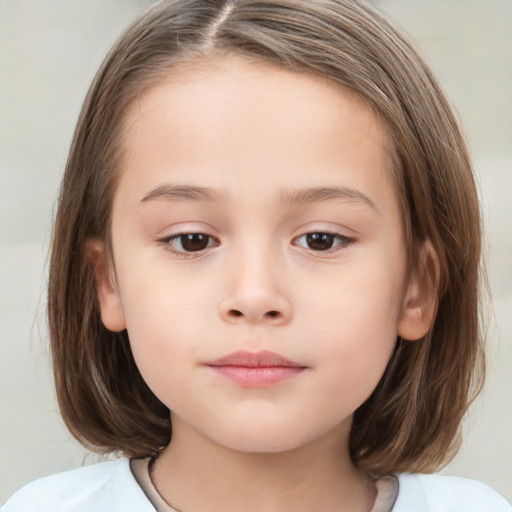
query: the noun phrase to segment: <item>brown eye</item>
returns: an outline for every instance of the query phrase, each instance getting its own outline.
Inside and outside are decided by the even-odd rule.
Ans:
[[[202,251],[216,244],[213,238],[203,233],[187,233],[174,236],[168,239],[168,243],[178,252],[197,252]]]
[[[335,235],[327,233],[311,233],[306,235],[306,242],[309,248],[316,251],[323,251],[331,249],[333,246],[335,238]]]
[[[328,251],[334,248],[346,246],[350,244],[353,240],[347,237],[338,234],[322,232],[312,232],[301,236],[296,239],[295,243],[300,246],[316,252]]]
[[[180,238],[181,244],[184,250],[192,252],[197,251],[203,250],[208,247],[209,236],[199,233],[192,233],[194,234],[181,235]]]

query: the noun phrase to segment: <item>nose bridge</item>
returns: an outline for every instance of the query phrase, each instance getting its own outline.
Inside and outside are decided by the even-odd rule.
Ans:
[[[224,295],[221,300],[219,312],[224,319],[231,322],[241,322],[282,324],[288,322],[291,317],[291,303],[286,293],[283,257],[278,247],[274,246],[271,241],[253,234],[240,241],[232,247],[231,253],[226,264]]]

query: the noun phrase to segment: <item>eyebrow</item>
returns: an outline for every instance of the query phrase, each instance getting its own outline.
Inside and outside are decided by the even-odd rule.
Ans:
[[[146,194],[140,202],[145,202],[155,200],[181,201],[185,200],[194,201],[200,201],[217,202],[223,200],[226,196],[214,189],[200,186],[164,184],[155,188]]]
[[[287,190],[281,192],[281,198],[282,202],[290,204],[305,204],[338,199],[359,201],[378,211],[378,209],[374,201],[360,191],[356,189],[348,187],[315,187],[295,190]],[[156,200],[177,201],[197,201],[218,202],[226,199],[227,195],[213,188],[200,186],[163,184],[153,189],[142,198],[141,202],[146,202]]]
[[[281,196],[284,203],[303,204],[338,199],[359,201],[378,211],[378,209],[374,201],[360,191],[356,189],[348,187],[319,187],[315,188],[308,188],[290,191],[284,191]]]

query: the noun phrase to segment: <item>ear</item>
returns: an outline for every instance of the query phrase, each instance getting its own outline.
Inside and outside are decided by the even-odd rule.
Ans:
[[[124,330],[126,327],[124,312],[115,281],[115,276],[111,266],[103,243],[98,240],[88,240],[87,247],[88,258],[94,269],[96,289],[100,307],[102,322],[107,329],[117,332]]]
[[[406,340],[417,340],[425,336],[432,326],[434,321],[437,310],[440,268],[438,256],[430,240],[426,240],[420,248],[419,263],[416,270],[409,280],[407,291],[405,295],[400,316],[397,323],[397,334],[402,338]]]

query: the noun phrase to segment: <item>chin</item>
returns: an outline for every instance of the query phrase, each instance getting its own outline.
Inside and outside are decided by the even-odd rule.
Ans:
[[[301,443],[290,443],[289,440],[277,441],[272,440],[270,443],[268,440],[255,439],[257,440],[246,440],[238,442],[231,442],[227,445],[225,447],[238,452],[250,454],[276,454],[294,451],[304,445]]]
[[[311,443],[323,435],[325,433],[315,432],[301,432],[300,429],[282,426],[268,425],[257,428],[239,429],[241,428],[231,430],[222,435],[218,435],[211,438],[215,443],[232,450],[245,453],[274,454],[294,451]]]

